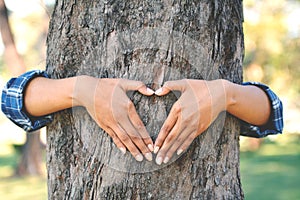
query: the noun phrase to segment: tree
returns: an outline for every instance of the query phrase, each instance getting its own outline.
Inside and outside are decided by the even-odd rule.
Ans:
[[[16,47],[14,40],[14,39],[10,26],[8,17],[8,13],[4,0],[0,0],[1,18],[0,16],[1,30],[1,35],[4,46],[5,46],[4,57],[11,75],[16,76],[20,75],[26,71],[26,67],[22,58],[19,54]]]
[[[7,64],[8,70],[12,76],[18,76],[26,71],[26,67],[23,59],[18,52],[15,44],[13,35],[10,26],[8,16],[8,12],[4,0],[0,0],[0,8],[1,12],[0,21],[0,27],[2,40],[5,47],[4,56],[6,64]],[[26,142],[22,148],[22,155],[17,167],[15,171],[15,175],[19,176],[30,175],[42,175],[41,163],[42,165],[42,150],[40,140],[40,131],[36,131],[32,133],[26,133]]]
[[[185,78],[206,79],[224,78],[238,83],[242,80],[243,36],[242,22],[243,18],[241,1],[227,1],[223,0],[211,1],[153,1],[147,0],[117,1],[74,1],[63,1],[57,0],[53,13],[48,34],[47,71],[54,79],[84,74],[100,77],[114,77],[140,80],[156,90],[165,81]],[[48,191],[49,199],[244,199],[241,187],[239,167],[239,124],[234,118],[223,113],[208,130],[199,136],[182,156],[174,158],[170,164],[160,166],[150,162],[136,162],[128,152],[124,157],[117,149],[108,135],[96,125],[84,109],[74,108],[55,115],[54,122],[48,126],[47,147]],[[135,93],[129,93],[151,137],[155,139],[159,129],[176,99],[177,92],[161,98],[155,97],[145,97]]]

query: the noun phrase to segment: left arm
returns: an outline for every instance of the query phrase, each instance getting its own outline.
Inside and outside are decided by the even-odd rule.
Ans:
[[[264,91],[258,87],[251,85],[247,85],[247,86],[235,84],[229,81],[223,80],[224,87],[225,87],[227,103],[226,106],[226,111],[240,119],[254,125],[261,125],[266,124],[270,116],[271,110],[271,106],[268,97]]]
[[[271,114],[271,103],[266,93],[258,87],[249,85],[245,86],[232,83],[226,80],[221,79],[211,81],[184,79],[185,80],[171,81],[166,82],[162,88],[156,91],[156,95],[160,96],[165,95],[171,91],[176,90],[181,92],[181,96],[174,104],[169,114],[158,135],[155,145],[154,152],[158,154],[156,160],[157,164],[166,163],[169,161],[176,150],[178,155],[188,148],[194,139],[209,127],[212,122],[216,119],[221,112],[226,111],[244,121],[250,124],[259,126],[267,123]]]

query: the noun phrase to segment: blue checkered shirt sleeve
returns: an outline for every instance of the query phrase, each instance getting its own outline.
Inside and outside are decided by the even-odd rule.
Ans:
[[[271,103],[271,114],[269,119],[267,123],[261,126],[256,126],[249,124],[245,122],[242,122],[241,131],[241,135],[251,137],[261,138],[266,136],[268,135],[272,135],[282,133],[283,129],[283,107],[282,103],[276,94],[267,86],[263,84],[255,82],[245,82],[247,83],[243,83],[243,85],[253,85],[258,87],[262,89],[267,95],[268,96]]]
[[[10,79],[4,88],[2,92],[1,105],[2,112],[13,122],[20,127],[29,132],[36,130],[44,126],[52,121],[54,115],[48,115],[40,117],[33,117],[29,115],[26,111],[24,107],[23,98],[24,91],[26,87],[28,82],[33,78],[38,76],[49,77],[44,71],[37,70],[33,70],[35,71],[30,71],[25,73],[18,77]]]
[[[53,115],[48,115],[40,117],[33,117],[29,115],[26,111],[24,107],[23,100],[23,94],[28,82],[33,78],[38,76],[49,77],[44,71],[37,70],[33,70],[35,71],[30,71],[22,75],[17,78],[13,78],[7,83],[2,92],[1,107],[3,112],[9,119],[22,128],[26,131],[33,131],[38,129],[50,123],[53,119]],[[283,108],[282,103],[275,93],[267,86],[260,83],[252,82],[247,82],[242,85],[254,85],[261,88],[268,96],[271,102],[271,115],[268,122],[264,125],[260,126],[255,126],[242,121],[241,135],[245,136],[261,138],[271,134],[275,134],[282,133],[283,127]]]

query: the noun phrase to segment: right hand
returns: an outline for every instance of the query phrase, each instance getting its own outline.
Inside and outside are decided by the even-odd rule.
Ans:
[[[137,161],[143,161],[143,154],[148,161],[152,161],[153,142],[148,133],[144,125],[136,111],[135,106],[125,93],[128,91],[138,91],[144,95],[150,96],[154,94],[154,91],[146,87],[143,82],[123,79],[99,79],[87,76],[83,76],[78,78],[76,86],[74,91],[75,101],[74,103],[85,107],[91,116],[101,128],[109,134],[118,148],[125,154],[127,148]]]
[[[155,148],[154,153],[158,153],[156,158],[156,162],[159,166],[163,162],[167,164],[177,150],[177,155],[179,155],[188,148],[195,138],[205,131],[218,116],[220,112],[226,110],[226,92],[223,80],[215,80],[211,81],[187,79],[172,81],[167,81],[162,88],[155,92],[156,95],[161,96],[168,94],[171,91],[180,91],[181,95],[177,101],[173,105],[170,112],[161,129],[155,142]]]

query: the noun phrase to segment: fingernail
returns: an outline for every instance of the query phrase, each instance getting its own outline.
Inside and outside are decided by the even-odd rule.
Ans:
[[[163,161],[165,164],[168,163],[169,159],[169,157],[165,157],[164,161]]]
[[[155,146],[154,151],[155,154],[159,151],[159,147],[157,146]]]
[[[152,161],[152,153],[147,153],[144,155],[145,157],[148,161]]]
[[[153,152],[153,145],[152,144],[148,144],[148,147],[151,152]]]
[[[180,149],[177,151],[177,155],[180,155],[183,151],[184,150]]]
[[[140,154],[138,154],[135,158],[137,161],[141,162],[143,160],[143,156]]]
[[[156,93],[154,94],[158,95],[162,92],[162,88],[160,88],[154,92]]]
[[[155,93],[152,89],[148,88],[147,87],[147,92],[153,94]]]
[[[157,157],[156,159],[156,163],[159,165],[161,165],[162,161],[162,157]]]
[[[125,154],[126,154],[126,149],[124,147],[120,147],[122,148],[119,148],[122,153]]]

